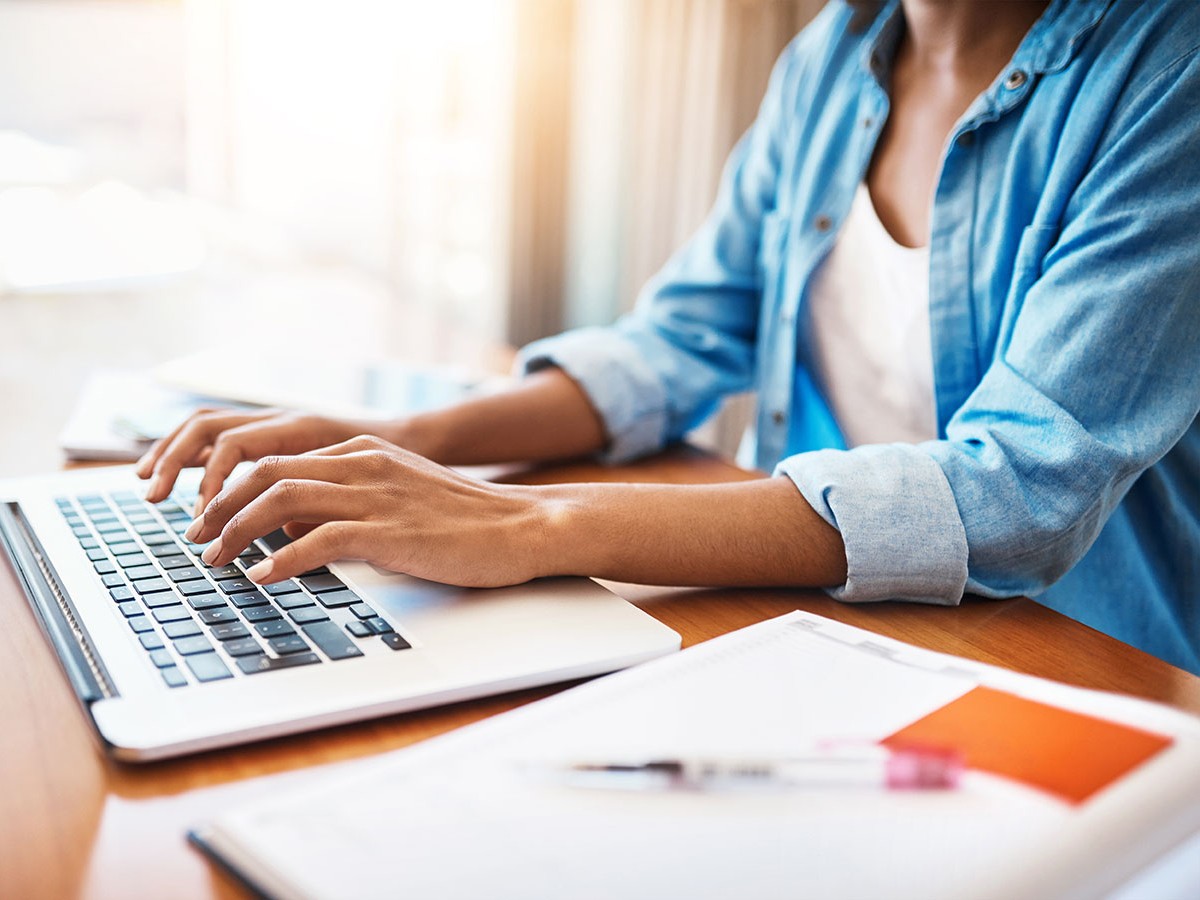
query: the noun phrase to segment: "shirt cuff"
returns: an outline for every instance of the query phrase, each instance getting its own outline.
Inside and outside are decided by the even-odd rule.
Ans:
[[[776,468],[776,474],[787,475],[818,514],[841,533],[847,557],[847,580],[843,586],[826,590],[835,599],[848,602],[866,602],[893,599],[957,606],[964,592],[968,571],[968,549],[965,530],[949,482],[939,465],[916,444],[865,445],[849,451],[823,450],[787,457]]]
[[[602,420],[608,439],[607,447],[598,456],[604,462],[619,463],[655,452],[664,446],[667,427],[666,393],[656,374],[646,363],[641,353],[616,330],[605,328],[582,328],[531,343],[520,351],[515,366],[516,372],[522,376],[552,365],[560,368],[579,385]]]

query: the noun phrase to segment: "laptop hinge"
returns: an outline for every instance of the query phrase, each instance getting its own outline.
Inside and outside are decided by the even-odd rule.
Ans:
[[[0,538],[29,599],[33,610],[56,653],[74,691],[85,705],[117,694],[72,605],[45,553],[16,503],[0,504]]]

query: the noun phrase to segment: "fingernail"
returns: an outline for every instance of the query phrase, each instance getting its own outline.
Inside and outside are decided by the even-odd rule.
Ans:
[[[214,564],[214,561],[220,556],[222,543],[221,539],[218,537],[203,553],[201,557],[204,562],[210,565]]]
[[[195,505],[193,512],[193,518],[198,518],[206,507],[207,504],[203,497],[199,497]]]
[[[159,489],[161,477],[153,479],[143,494],[143,499],[152,502],[151,498],[156,496]]]
[[[135,472],[139,477],[144,478],[148,477],[149,473],[149,459],[147,454],[137,461]]]
[[[188,540],[194,541],[203,530],[203,522],[201,518],[196,518],[184,534],[184,537]]]
[[[262,583],[268,579],[274,567],[274,561],[272,557],[267,557],[251,567],[245,572],[248,579],[256,583]]]

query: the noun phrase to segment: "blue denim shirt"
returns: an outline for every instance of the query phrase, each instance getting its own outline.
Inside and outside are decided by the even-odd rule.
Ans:
[[[1035,23],[1004,70],[955,125],[944,150],[932,207],[929,290],[938,436],[928,443],[847,447],[812,374],[807,306],[811,277],[834,243],[888,114],[887,71],[904,22],[893,1],[863,34],[850,33],[851,9],[836,0],[787,49],[776,66],[758,118],[730,156],[715,207],[699,231],[646,287],[634,312],[611,327],[583,329],[533,344],[522,353],[525,369],[557,364],[583,387],[607,425],[612,460],[644,455],[685,434],[712,412],[722,395],[754,388],[758,393],[757,463],[789,477],[806,500],[841,533],[847,553],[848,581],[830,592],[844,601],[900,599],[955,605],[966,591],[990,597],[1027,596],[1181,666],[1200,673],[1200,25],[1200,3],[1056,0]]]

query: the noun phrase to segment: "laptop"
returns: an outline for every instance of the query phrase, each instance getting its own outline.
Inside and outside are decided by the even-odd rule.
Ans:
[[[128,466],[0,481],[0,540],[48,639],[105,750],[123,761],[148,761],[609,672],[679,649],[680,635],[587,578],[555,578],[502,589],[460,589],[391,573],[361,562],[338,562],[277,585],[256,586],[243,576],[246,569],[285,539],[281,532],[260,539],[230,565],[214,569],[199,560],[204,547],[184,539],[201,471],[186,470],[170,499],[154,506],[141,499],[142,485]]]

